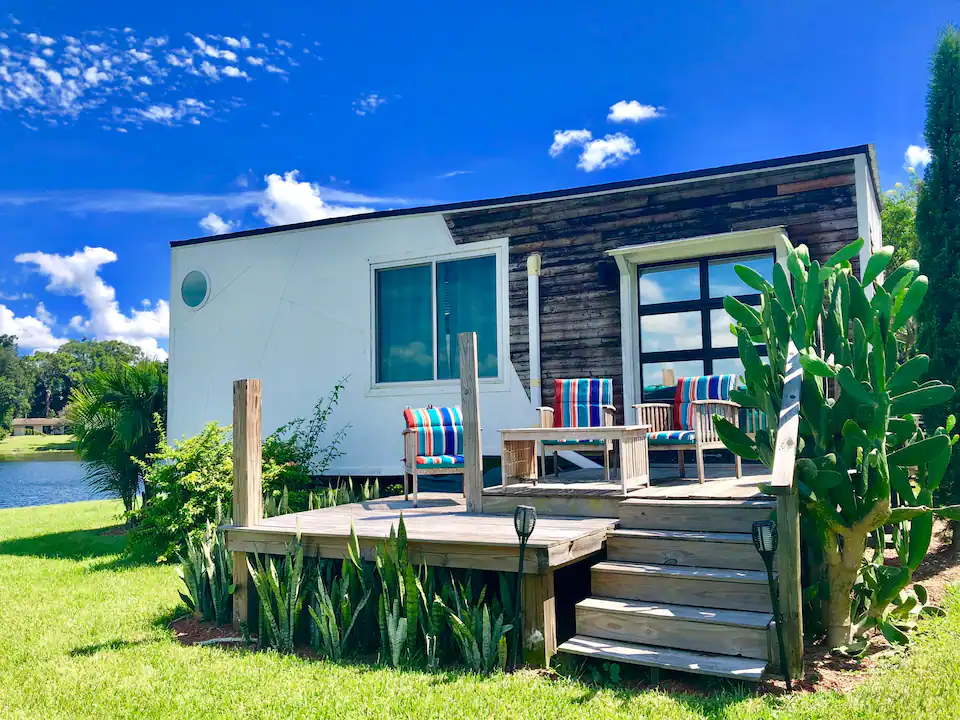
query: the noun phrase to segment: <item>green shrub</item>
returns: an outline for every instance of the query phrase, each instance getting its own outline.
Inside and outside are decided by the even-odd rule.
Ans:
[[[343,455],[341,445],[348,428],[344,427],[334,433],[326,444],[320,445],[325,435],[334,409],[345,386],[346,378],[337,382],[327,396],[317,401],[311,418],[295,418],[279,428],[263,441],[263,489],[279,503],[282,494],[286,488],[290,507],[294,513],[307,509],[308,493],[321,487],[311,478],[325,475],[333,461]]]
[[[208,520],[216,517],[218,502],[228,507],[231,503],[233,478],[232,447],[229,437],[230,428],[211,422],[198,435],[168,445],[161,428],[160,441],[157,451],[147,456],[147,462],[139,462],[145,481],[153,487],[153,495],[140,512],[137,524],[131,535],[132,547],[156,554],[160,560],[171,558],[181,549],[186,538],[200,540]]]

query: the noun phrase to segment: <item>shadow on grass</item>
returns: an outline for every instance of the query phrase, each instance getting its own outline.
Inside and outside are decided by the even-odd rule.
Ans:
[[[589,703],[600,692],[612,693],[617,703],[625,709],[632,699],[644,693],[654,691],[668,695],[674,702],[697,714],[713,714],[758,695],[758,686],[752,683],[689,673],[661,670],[659,679],[656,683],[650,669],[642,666],[618,664],[620,675],[616,683],[612,681],[609,670],[611,663],[602,661],[585,659],[575,660],[569,658],[559,664],[558,670],[562,676],[581,684],[581,692],[569,702],[580,705]]]
[[[103,535],[104,527],[99,529],[67,531],[0,541],[0,555],[28,556],[50,559],[84,560],[98,557],[113,556],[123,552],[127,538],[121,535]]]
[[[68,653],[72,657],[87,657],[95,655],[102,652],[122,650],[158,642],[158,640],[153,638],[133,641],[118,638],[111,640],[79,647],[73,649]]]

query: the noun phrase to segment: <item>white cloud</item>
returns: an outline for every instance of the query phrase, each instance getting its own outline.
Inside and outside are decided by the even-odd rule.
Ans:
[[[66,342],[68,338],[55,336],[48,324],[38,317],[29,315],[18,318],[11,309],[0,303],[0,335],[5,334],[17,336],[20,349],[33,351],[42,350],[54,350]]]
[[[257,213],[265,219],[268,224],[274,226],[372,212],[374,208],[358,206],[347,206],[328,203],[322,198],[322,189],[318,186],[298,179],[299,171],[293,170],[282,175],[272,174],[266,176],[267,187]]]
[[[152,123],[176,126],[199,123],[202,118],[228,113],[244,104],[244,98],[214,90],[223,78],[241,78],[250,81],[281,75],[285,78],[296,65],[287,55],[287,45],[268,40],[252,50],[249,38],[211,35],[212,43],[187,32],[178,45],[165,36],[139,39],[131,29],[97,28],[70,35],[50,36],[7,28],[3,29],[0,50],[0,116],[10,114],[32,130],[43,124],[57,127],[87,114],[104,129],[119,131],[122,126],[140,128]],[[178,107],[180,99],[187,93],[201,99],[210,111],[202,114],[187,113],[173,119],[169,113],[151,113],[151,108],[162,106]]]
[[[932,160],[931,151],[929,147],[921,147],[917,145],[910,145],[905,152],[904,157],[906,167],[917,168],[925,168]]]
[[[639,122],[644,120],[662,117],[661,111],[665,108],[642,104],[635,100],[629,101],[619,101],[610,107],[610,111],[607,117],[608,121],[619,123],[626,122]]]
[[[247,73],[234,66],[227,66],[222,69],[222,74],[229,77],[241,77],[246,78],[250,76]]]
[[[376,93],[368,93],[353,103],[355,113],[359,116],[375,113],[380,106],[386,103],[386,99]]]
[[[240,224],[234,221],[226,221],[216,213],[210,212],[198,222],[200,227],[213,235],[218,235],[228,233],[235,229]]]
[[[447,179],[462,175],[468,174],[472,174],[474,172],[471,170],[454,170],[439,174],[437,177],[439,179]]]
[[[39,302],[35,309],[35,316],[46,325],[51,326],[56,324],[56,319],[46,308],[43,302]]]
[[[587,172],[603,169],[616,165],[624,161],[629,157],[639,152],[633,139],[621,133],[609,134],[600,139],[595,139],[586,143],[579,158],[577,167]]]
[[[554,132],[554,139],[549,151],[550,157],[556,157],[564,151],[569,146],[575,146],[584,144],[592,139],[592,132],[586,129],[581,129],[577,130],[566,130],[562,131],[558,130]]]
[[[29,293],[7,293],[0,291],[0,301],[16,301],[32,299],[33,295]]]
[[[80,297],[90,312],[88,319],[77,316],[71,319],[70,327],[77,331],[87,333],[101,340],[120,340],[140,347],[147,356],[164,360],[168,355],[158,344],[158,339],[169,337],[169,303],[161,299],[151,306],[140,310],[131,308],[128,315],[120,310],[114,288],[106,284],[99,275],[100,268],[117,260],[117,255],[108,249],[96,247],[86,247],[68,256],[41,252],[23,253],[14,258],[16,262],[35,266],[36,270],[48,278],[47,290],[62,294]],[[4,322],[0,316],[0,327]]]

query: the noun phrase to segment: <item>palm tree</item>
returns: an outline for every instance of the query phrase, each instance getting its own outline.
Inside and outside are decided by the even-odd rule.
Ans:
[[[84,381],[81,386],[72,390],[67,414],[76,442],[77,453],[85,463],[88,483],[97,490],[117,495],[121,498],[128,513],[132,511],[140,486],[140,470],[134,458],[142,461],[157,448],[161,430],[166,424],[167,372],[166,363],[145,361],[133,366],[120,364],[93,372]],[[149,489],[144,487],[144,500],[149,497]],[[160,416],[159,428],[154,416]]]

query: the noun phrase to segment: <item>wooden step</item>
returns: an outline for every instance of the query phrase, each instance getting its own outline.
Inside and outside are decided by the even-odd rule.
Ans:
[[[709,500],[634,498],[619,503],[620,527],[626,529],[651,529],[749,533],[754,521],[771,519],[776,507],[775,501],[759,500]]]
[[[757,682],[761,680],[766,664],[764,660],[758,659],[700,653],[672,649],[627,642],[617,642],[579,634],[559,646],[558,651],[620,663],[637,665]]]
[[[618,529],[609,533],[607,541],[607,560],[666,565],[677,565],[707,568],[725,568],[739,570],[766,571],[761,558],[754,548],[751,535],[747,533],[730,533],[663,530]]]
[[[772,608],[767,577],[765,572],[670,565],[646,564],[608,561],[598,563],[592,567],[591,589],[592,595],[667,603],[677,603],[697,606],[771,613]]]
[[[765,613],[719,609],[603,597],[589,597],[576,605],[576,629],[579,634],[610,640],[623,641],[676,649],[755,658],[767,658],[770,651],[769,629],[773,615]]]

